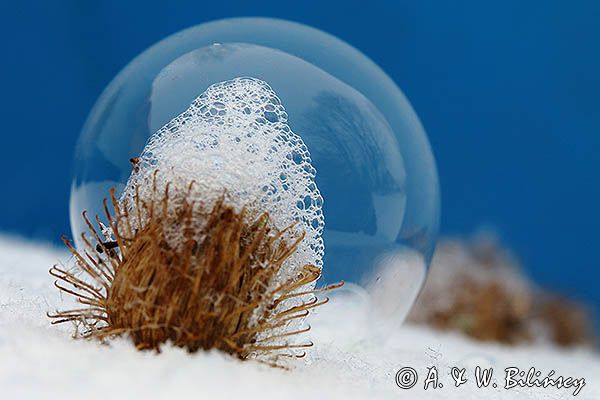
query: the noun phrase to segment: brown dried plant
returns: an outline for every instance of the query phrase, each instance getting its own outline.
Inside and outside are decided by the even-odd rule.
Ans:
[[[410,314],[409,321],[429,325],[436,329],[459,331],[476,340],[500,342],[506,344],[516,344],[537,341],[550,341],[559,346],[588,345],[598,343],[597,335],[594,330],[592,314],[585,305],[532,285],[512,254],[492,237],[483,236],[474,241],[445,240],[439,243],[427,281]]]
[[[312,346],[311,342],[296,343],[290,339],[310,329],[301,329],[297,322],[303,320],[312,309],[326,303],[328,299],[318,301],[314,294],[340,287],[343,283],[312,290],[310,285],[320,277],[321,269],[313,265],[303,265],[293,277],[279,284],[277,278],[285,262],[297,249],[304,236],[300,234],[293,240],[289,239],[294,225],[280,231],[273,227],[268,212],[251,219],[245,209],[238,213],[224,203],[223,197],[207,212],[200,233],[194,222],[194,204],[184,196],[178,200],[173,214],[173,202],[167,185],[165,192],[148,202],[141,201],[138,191],[132,208],[118,202],[114,189],[110,191],[113,213],[104,199],[104,208],[109,230],[96,216],[96,221],[102,229],[99,234],[84,212],[83,217],[94,240],[81,235],[86,250],[76,250],[67,239],[63,240],[74,256],[80,274],[54,265],[49,273],[57,279],[54,284],[60,291],[74,297],[83,307],[49,314],[53,324],[73,322],[79,326],[77,336],[103,340],[114,336],[125,335],[130,337],[138,349],[152,349],[159,351],[162,344],[168,342],[192,352],[202,349],[219,349],[243,359],[254,358],[279,366],[280,357],[303,357],[305,348]],[[177,249],[166,240],[167,231],[174,224],[181,224],[184,240]]]

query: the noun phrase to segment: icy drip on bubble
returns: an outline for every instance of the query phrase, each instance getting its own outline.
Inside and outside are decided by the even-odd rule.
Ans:
[[[244,206],[254,217],[266,211],[270,214],[272,225],[281,230],[296,222],[296,232],[305,232],[305,238],[282,270],[286,272],[280,279],[286,279],[307,263],[321,267],[324,248],[322,237],[324,222],[322,211],[322,198],[315,182],[315,170],[312,165],[308,149],[300,137],[291,130],[287,123],[287,114],[277,95],[267,83],[257,79],[244,77],[214,84],[192,102],[189,108],[151,136],[140,157],[138,166],[131,175],[120,201],[132,208],[137,188],[141,200],[153,198],[153,177],[156,170],[156,193],[163,193],[169,182],[170,198],[186,192],[190,182],[195,181],[188,198],[201,209],[208,210],[224,194],[226,203],[239,212]],[[183,226],[172,226],[167,234],[167,239],[174,246],[183,242]],[[196,217],[193,222],[199,229],[204,221]]]

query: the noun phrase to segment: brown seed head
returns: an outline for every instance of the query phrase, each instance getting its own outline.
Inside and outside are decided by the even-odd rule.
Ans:
[[[303,234],[294,234],[294,225],[280,231],[272,226],[268,212],[253,218],[244,210],[237,212],[220,199],[203,216],[206,222],[200,225],[192,223],[198,209],[183,196],[174,199],[167,188],[163,194],[145,202],[137,196],[133,204],[120,204],[111,190],[111,198],[114,211],[110,212],[106,200],[104,204],[108,227],[96,219],[103,232],[99,234],[87,217],[83,215],[93,239],[81,236],[88,249],[79,252],[65,239],[84,277],[54,265],[49,273],[58,279],[55,284],[61,291],[75,297],[84,307],[48,315],[55,323],[73,321],[83,327],[78,336],[104,339],[119,335],[128,335],[139,349],[160,350],[160,345],[169,341],[192,352],[202,349],[219,349],[243,359],[255,357],[277,366],[280,357],[303,357],[302,349],[313,345],[293,341],[293,336],[307,331],[299,323],[311,309],[327,302],[317,300],[314,294],[341,286],[334,285],[318,290],[313,289],[314,282],[320,277],[321,269],[313,265],[305,265],[288,280],[278,279],[287,260],[303,239]],[[174,247],[166,237],[174,223],[183,229],[183,242]]]

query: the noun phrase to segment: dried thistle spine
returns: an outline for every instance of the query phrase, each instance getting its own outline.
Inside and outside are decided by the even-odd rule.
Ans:
[[[76,322],[83,326],[82,337],[104,339],[118,335],[128,335],[139,349],[160,349],[161,344],[169,341],[192,352],[202,349],[216,348],[245,359],[253,356],[276,365],[281,357],[303,357],[303,350],[313,343],[295,343],[291,339],[309,329],[291,327],[290,322],[305,318],[310,310],[327,302],[317,300],[316,293],[339,287],[342,283],[315,290],[310,286],[320,277],[321,269],[313,265],[303,265],[299,272],[282,283],[274,285],[275,279],[285,262],[297,249],[304,235],[298,234],[293,241],[289,237],[294,225],[279,231],[271,225],[268,212],[251,219],[245,209],[238,213],[219,199],[206,214],[201,233],[193,222],[195,206],[186,196],[172,198],[167,184],[164,193],[143,200],[136,194],[133,204],[123,204],[116,199],[114,189],[110,194],[113,210],[111,214],[106,199],[103,206],[109,226],[99,234],[84,212],[83,217],[93,238],[93,243],[82,233],[82,240],[87,249],[78,252],[67,240],[63,239],[75,258],[78,267],[88,278],[81,278],[65,269],[54,266],[49,273],[56,278],[55,287],[74,298],[85,307],[48,314],[54,323]],[[183,226],[184,240],[177,249],[171,246],[164,233],[173,223]],[[96,217],[97,224],[103,228],[102,222]]]

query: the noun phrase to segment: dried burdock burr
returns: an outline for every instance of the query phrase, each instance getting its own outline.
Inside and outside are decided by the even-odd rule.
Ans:
[[[593,344],[596,340],[591,315],[584,305],[564,298],[532,284],[522,269],[517,258],[494,237],[486,234],[471,241],[445,240],[438,245],[428,280],[409,317],[414,322],[429,325],[438,329],[459,331],[477,340],[501,342],[507,344],[517,344],[535,341],[550,342],[563,346]]]
[[[309,328],[302,323],[310,310],[327,302],[327,298],[318,300],[315,294],[337,288],[341,283],[315,290],[315,284],[321,273],[323,252],[321,198],[314,181],[315,172],[306,147],[285,123],[285,112],[269,86],[255,79],[243,78],[214,85],[191,104],[190,108],[153,135],[139,158],[132,159],[133,171],[121,196],[110,191],[110,200],[104,200],[104,217],[92,221],[83,213],[89,232],[82,234],[78,249],[65,240],[74,257],[75,269],[54,266],[49,272],[57,279],[55,285],[63,292],[73,296],[82,307],[49,314],[54,323],[73,322],[78,325],[77,336],[103,339],[127,334],[139,349],[159,349],[167,341],[192,352],[202,349],[218,349],[245,359],[252,357],[278,366],[283,357],[302,357],[312,343],[296,339]],[[271,102],[268,110],[281,114],[276,123],[259,118],[265,110],[255,99]],[[260,113],[252,113],[258,106]]]
[[[132,215],[119,202],[112,191],[111,196],[113,211],[105,204],[108,227],[106,237],[98,232],[85,214],[84,218],[89,227],[93,241],[82,235],[88,249],[81,252],[72,247],[69,241],[64,241],[75,257],[78,267],[87,274],[87,280],[57,266],[50,270],[60,290],[76,297],[77,301],[87,307],[49,314],[54,323],[74,321],[81,325],[80,336],[102,339],[117,335],[127,334],[139,349],[158,349],[168,341],[192,351],[216,348],[244,358],[254,355],[274,361],[281,356],[302,356],[295,349],[310,347],[312,343],[293,343],[287,339],[310,328],[289,329],[291,321],[305,318],[309,310],[325,303],[327,299],[318,301],[314,294],[340,286],[335,285],[320,289],[298,290],[318,280],[321,269],[313,265],[304,265],[297,274],[277,285],[273,284],[283,265],[303,239],[303,233],[294,238],[295,225],[280,231],[273,228],[268,213],[250,219],[245,209],[238,213],[226,205],[222,196],[207,213],[202,232],[195,232],[193,228],[194,208],[187,198],[171,199],[168,190],[148,204],[137,202],[142,209]],[[185,237],[181,249],[172,248],[165,239],[165,228],[171,224],[179,224],[184,227]],[[169,207],[169,201],[179,203],[173,208]],[[169,209],[177,210],[171,215]]]

